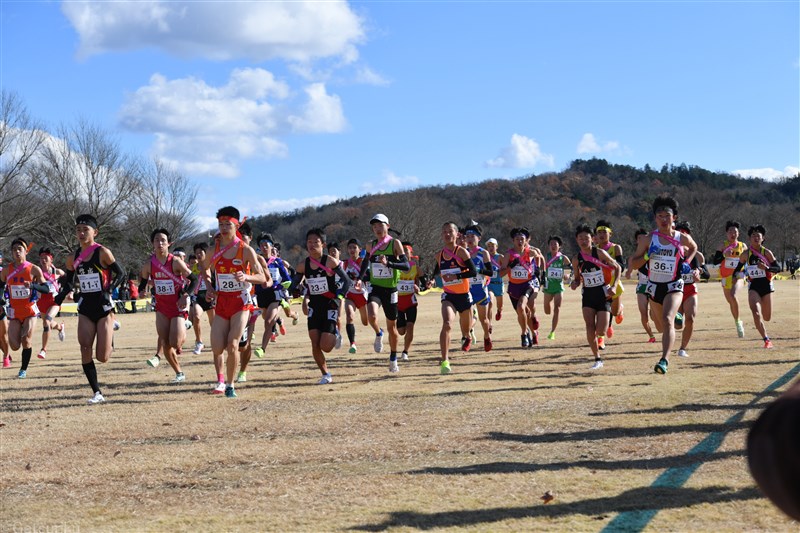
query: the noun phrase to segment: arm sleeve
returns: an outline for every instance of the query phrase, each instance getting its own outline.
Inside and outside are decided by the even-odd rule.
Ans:
[[[387,266],[393,269],[403,271],[410,271],[410,265],[408,259],[405,255],[400,255],[397,259],[397,261],[387,261]]]
[[[614,258],[617,263],[622,267],[623,267],[623,271],[626,264],[625,259],[623,255],[621,253],[620,255]]]
[[[290,287],[287,289],[289,294],[293,294],[296,289],[302,282],[305,277],[303,274],[295,273],[292,279]]]
[[[769,272],[774,273],[778,273],[781,271],[781,267],[777,260],[775,260],[769,265],[768,270]]]
[[[717,250],[714,255],[711,261],[711,264],[715,265],[719,265],[724,259],[722,251],[718,250]]]
[[[705,263],[699,267],[701,279],[705,280],[709,280],[711,276]]]
[[[55,303],[60,306],[63,302],[67,295],[71,292],[73,287],[74,277],[75,272],[72,270],[66,270],[64,276],[60,280],[61,290],[54,298]]]
[[[341,287],[337,289],[336,293],[338,297],[342,298],[346,295],[350,288],[351,284],[351,280],[350,280],[340,262],[334,271],[341,281]]]
[[[116,261],[108,267],[112,274],[112,279],[109,288],[110,291],[113,291],[113,289],[118,288],[124,281],[125,277],[125,273]]]
[[[5,304],[5,287],[6,283],[4,281],[0,280],[0,307],[3,307]]]
[[[369,264],[371,260],[371,256],[367,254],[362,260],[362,261],[358,278],[363,281],[367,279],[369,270]]]
[[[739,273],[746,265],[746,264],[739,261],[738,265],[737,266],[734,271],[734,273]]]
[[[50,293],[51,291],[50,285],[46,283],[42,284],[33,282],[30,285],[30,287],[41,293]]]
[[[194,294],[196,289],[199,284],[199,279],[197,275],[193,272],[186,278],[189,280],[189,284],[184,287],[182,291],[185,294]]]
[[[494,273],[494,271],[493,266],[491,262],[487,263],[484,263],[482,268],[480,272],[483,275],[488,277],[492,277]]]
[[[147,284],[149,280],[148,278],[140,278],[140,281],[138,287],[139,292],[142,293],[145,291]]]
[[[465,266],[468,270],[460,272],[457,276],[458,279],[462,279],[475,277],[477,273],[474,262],[471,260],[467,260]]]

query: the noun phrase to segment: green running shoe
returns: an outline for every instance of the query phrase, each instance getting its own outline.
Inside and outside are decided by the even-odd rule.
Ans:
[[[449,361],[446,360],[441,362],[440,367],[440,372],[442,375],[446,375],[450,373],[451,371],[451,367]]]
[[[550,332],[547,337],[548,340],[555,340],[555,332]]]
[[[659,362],[655,365],[654,369],[656,373],[662,374],[666,374],[668,370],[668,362],[665,358],[661,358]]]
[[[231,386],[227,386],[225,390],[225,397],[230,398],[236,398],[237,396],[235,389]]]
[[[253,353],[259,358],[263,358],[264,354],[265,353],[263,348],[259,347],[257,347],[253,349]]]

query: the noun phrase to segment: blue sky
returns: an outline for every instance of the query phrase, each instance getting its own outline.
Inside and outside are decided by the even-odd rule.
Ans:
[[[32,115],[53,127],[85,117],[117,134],[125,150],[164,158],[198,184],[198,220],[208,223],[219,205],[234,204],[250,216],[367,193],[446,183],[462,183],[562,170],[572,159],[598,157],[639,167],[681,163],[772,179],[799,171],[800,157],[800,2],[781,2],[230,2],[39,2],[3,0],[0,75],[3,88],[20,94]]]

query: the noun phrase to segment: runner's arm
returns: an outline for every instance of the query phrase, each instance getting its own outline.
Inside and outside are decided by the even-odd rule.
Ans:
[[[59,281],[61,288],[60,292],[54,297],[55,303],[60,306],[69,293],[72,292],[73,288],[74,278],[75,272],[67,267],[64,275]]]

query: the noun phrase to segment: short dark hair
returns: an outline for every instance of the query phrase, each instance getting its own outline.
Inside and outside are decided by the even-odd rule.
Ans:
[[[99,228],[97,220],[93,215],[89,214],[82,214],[77,216],[75,221],[76,225],[84,225],[89,226],[95,229]]]
[[[21,237],[16,237],[11,243],[10,247],[12,248],[17,245],[20,245],[27,250],[26,251],[27,253],[28,244],[27,240]]]
[[[675,224],[675,229],[677,230],[688,234],[691,235],[692,230],[691,225],[689,221],[680,221]]]
[[[38,254],[40,255],[44,254],[52,256],[53,255],[50,248],[46,247],[40,247]]]
[[[326,241],[326,235],[323,229],[318,227],[316,227],[308,230],[306,234],[306,239],[307,241],[309,236],[314,235],[318,236],[323,243],[323,245]]]
[[[244,235],[249,237],[252,238],[253,234],[252,228],[251,227],[248,222],[244,222],[239,226],[238,230],[241,235]]]
[[[269,233],[262,232],[258,237],[257,242],[260,245],[262,242],[266,241],[270,243],[271,245],[275,243],[274,242],[273,236]]]
[[[180,253],[185,255],[186,253],[185,249],[182,247],[176,247],[173,251],[173,256],[174,254],[178,254]]]
[[[563,241],[560,237],[560,236],[555,235],[553,236],[549,236],[547,240],[547,241],[549,245],[549,242],[554,240],[561,246],[563,246]]]
[[[736,221],[734,221],[728,220],[727,222],[726,220],[725,231],[726,231],[733,227],[740,229],[740,223]]]
[[[238,220],[240,219],[240,214],[239,210],[232,206],[225,206],[218,210],[216,214],[216,218],[219,218],[223,216],[234,218]]]
[[[678,212],[678,202],[671,197],[667,196],[660,196],[655,199],[652,205],[653,212],[654,214],[663,208],[668,208],[672,210],[674,216],[677,216]]]
[[[516,235],[521,233],[521,234],[525,235],[525,237],[529,239],[530,237],[530,232],[527,227],[522,226],[520,227],[516,227],[512,228],[510,232],[510,237],[514,239]]]
[[[205,252],[207,252],[209,247],[207,243],[205,242],[198,242],[193,244],[193,249],[194,251],[201,250]]]
[[[751,226],[750,226],[748,230],[748,236],[750,236],[754,233],[756,232],[761,233],[762,237],[766,235],[766,231],[765,227],[761,224],[755,224]]]
[[[595,227],[596,232],[598,228],[602,227],[606,227],[613,230],[612,225],[609,221],[601,219],[600,221],[599,219]]]
[[[640,235],[646,235],[649,233],[648,230],[647,230],[643,228],[638,228],[640,229],[637,229],[634,235],[634,239],[637,240]]]
[[[339,243],[335,241],[328,244],[327,243],[327,248],[330,252],[331,249],[335,249],[340,250]]]
[[[152,243],[158,233],[163,234],[167,237],[167,241],[169,242],[171,237],[169,232],[166,229],[162,228],[156,228],[151,232],[150,237],[150,242]]]
[[[584,233],[588,233],[588,234],[593,236],[594,232],[592,228],[587,224],[580,224],[576,227],[575,234],[576,238],[579,234]]]
[[[360,249],[362,246],[360,242],[357,238],[352,238],[348,241],[347,245],[356,244]]]

